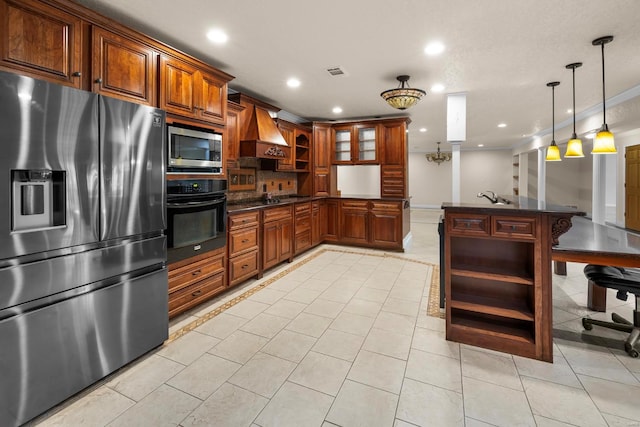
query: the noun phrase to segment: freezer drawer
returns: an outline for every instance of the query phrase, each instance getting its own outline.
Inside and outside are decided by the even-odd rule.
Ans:
[[[161,345],[168,336],[167,270],[163,269],[17,316],[0,321],[0,370],[3,374],[0,383],[0,426],[17,426],[36,416],[157,346]]]

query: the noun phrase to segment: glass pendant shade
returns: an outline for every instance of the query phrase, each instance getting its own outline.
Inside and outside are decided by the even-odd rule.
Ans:
[[[576,134],[574,133],[571,138],[568,142],[566,152],[564,158],[580,158],[584,157],[582,145],[582,140],[578,138]]]
[[[605,124],[594,138],[592,154],[613,154],[617,153],[617,151],[614,142],[614,138],[613,134],[609,131],[607,126]]]
[[[407,83],[410,77],[406,75],[397,76],[397,80],[401,82],[401,87],[384,91],[379,95],[391,106],[397,109],[404,110],[416,104],[426,93],[424,90],[409,87]]]
[[[614,36],[605,36],[597,39],[593,40],[592,45],[601,47],[602,71],[603,119],[603,124],[593,141],[593,147],[592,154],[612,154],[617,153],[614,142],[614,136],[609,130],[606,121],[606,107],[605,84],[605,72],[604,49],[604,45],[612,41]]]
[[[547,150],[546,161],[561,161],[560,151],[559,148],[555,142],[556,141],[552,141],[551,145],[549,146]]]

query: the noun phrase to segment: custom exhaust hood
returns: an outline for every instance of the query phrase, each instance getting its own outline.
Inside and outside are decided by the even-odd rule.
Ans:
[[[278,129],[270,113],[279,111],[279,108],[241,93],[235,93],[228,96],[230,100],[243,106],[244,110],[240,114],[240,148],[239,153],[240,157],[246,157],[277,160],[290,157],[291,153],[291,149],[281,133]]]

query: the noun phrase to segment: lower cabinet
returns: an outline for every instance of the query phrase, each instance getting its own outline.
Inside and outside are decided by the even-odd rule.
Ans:
[[[316,200],[311,203],[312,207],[311,220],[311,243],[313,247],[321,243],[326,229],[326,202],[324,201]]]
[[[286,206],[287,207],[268,208],[264,210],[263,214],[262,269],[267,269],[285,260],[291,260],[293,256],[293,225],[292,206]]]
[[[248,213],[229,214],[228,219],[228,254],[229,258],[228,267],[228,276],[229,286],[233,286],[251,277],[259,275],[260,271],[259,258],[259,225],[260,211],[246,212]]]
[[[295,233],[294,246],[294,253],[296,256],[312,246],[312,206],[311,202],[306,202],[304,203],[299,203],[295,205],[295,220],[294,229]]]
[[[340,227],[340,243],[355,244],[365,244],[369,243],[369,201],[361,201],[343,200],[341,204]]]
[[[321,221],[323,221],[323,235],[322,240],[330,242],[338,242],[339,234],[339,227],[340,223],[339,219],[340,211],[340,201],[335,199],[327,199],[323,211],[321,205]]]
[[[225,254],[224,249],[219,249],[185,260],[168,265],[169,293],[169,318],[173,317],[211,298],[226,289],[225,276]]]
[[[342,200],[339,213],[339,233],[337,243],[351,244],[398,250],[402,249],[403,234],[402,229],[402,201],[373,201],[351,200]]]

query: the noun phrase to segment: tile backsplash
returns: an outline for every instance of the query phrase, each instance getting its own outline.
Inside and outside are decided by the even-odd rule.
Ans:
[[[228,202],[236,202],[262,199],[264,193],[269,192],[275,197],[297,194],[297,174],[290,172],[279,172],[267,170],[260,170],[260,159],[241,158],[240,161],[240,168],[256,168],[256,187],[255,191],[229,191],[227,195]]]

